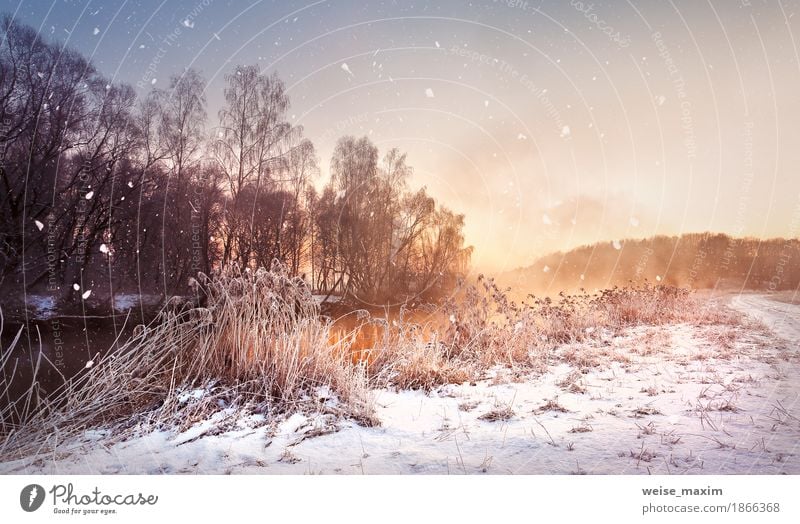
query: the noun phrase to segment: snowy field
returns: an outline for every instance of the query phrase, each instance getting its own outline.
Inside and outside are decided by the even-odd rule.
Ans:
[[[730,298],[730,305],[756,321],[737,326],[640,326],[595,342],[561,346],[558,352],[577,352],[576,366],[560,363],[539,375],[516,375],[513,370],[494,368],[477,382],[440,387],[429,394],[419,391],[373,391],[380,427],[363,427],[337,416],[337,403],[323,390],[318,391],[317,411],[275,421],[239,410],[225,409],[207,420],[187,421],[184,428],[140,433],[122,440],[111,431],[89,430],[82,439],[62,444],[55,454],[0,464],[0,473],[35,474],[139,473],[397,474],[800,474],[800,357],[800,307],[758,295],[743,295]],[[204,390],[185,392],[182,402],[202,402]]]

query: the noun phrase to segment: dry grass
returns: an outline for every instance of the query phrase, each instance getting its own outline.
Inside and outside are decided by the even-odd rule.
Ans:
[[[339,398],[338,413],[368,425],[375,424],[364,365],[352,363],[346,347],[328,345],[329,321],[320,316],[315,301],[302,281],[288,277],[282,267],[276,265],[271,271],[231,271],[212,279],[203,277],[196,284],[205,295],[206,306],[201,308],[165,308],[151,325],[136,330],[136,334],[118,350],[107,355],[45,399],[39,398],[35,389],[3,411],[4,440],[0,444],[0,456],[36,454],[51,448],[88,428],[120,424],[154,427],[176,425],[188,417],[202,419],[225,406],[246,406],[251,410],[270,414],[303,409],[321,385],[327,387]],[[214,383],[214,401],[184,404],[179,395],[187,389],[204,387]],[[12,409],[19,414],[19,424],[10,424]],[[38,405],[33,411],[26,407],[33,403]]]
[[[478,380],[488,368],[500,365],[513,373],[545,371],[552,363],[567,362],[577,367],[589,367],[606,357],[625,358],[613,352],[608,341],[627,327],[680,322],[709,323],[734,323],[716,309],[709,311],[699,308],[687,291],[670,287],[615,288],[592,295],[561,296],[557,301],[532,297],[530,303],[516,304],[490,279],[479,278],[479,287],[467,286],[440,306],[437,317],[445,322],[422,324],[401,317],[391,326],[364,313],[350,332],[332,334],[332,320],[322,315],[306,284],[288,276],[284,268],[276,264],[270,271],[227,271],[210,279],[202,274],[194,284],[203,298],[204,307],[167,306],[152,324],[139,327],[132,338],[44,399],[35,380],[23,398],[0,408],[2,458],[43,453],[92,427],[139,428],[173,427],[205,419],[222,408],[234,406],[270,415],[308,409],[348,417],[367,425],[377,424],[370,395],[371,387],[389,387],[429,390],[444,384]],[[576,394],[584,391],[579,374],[568,377],[559,385]],[[482,420],[505,420],[514,415],[510,408],[494,410],[481,416]],[[197,387],[207,391],[200,402],[185,402],[180,395]],[[337,398],[335,403],[320,402],[316,395],[323,386]],[[554,400],[538,411],[567,411]],[[0,358],[4,371],[14,344]],[[10,379],[4,376],[0,390],[9,388]],[[371,328],[367,345],[361,330]],[[39,351],[37,370],[45,356]]]
[[[477,419],[490,422],[502,421],[506,421],[512,418],[515,414],[515,413],[510,406],[499,406],[479,416]]]

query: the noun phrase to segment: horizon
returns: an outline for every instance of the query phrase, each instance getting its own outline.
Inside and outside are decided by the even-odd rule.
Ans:
[[[318,186],[327,181],[332,150],[340,135],[368,136],[383,152],[394,146],[408,153],[412,187],[426,186],[441,203],[466,216],[466,243],[473,246],[472,270],[499,273],[532,264],[542,256],[600,242],[702,231],[761,238],[798,236],[800,181],[792,169],[800,163],[795,122],[800,115],[795,93],[800,85],[799,53],[790,33],[796,2],[754,6],[746,2],[725,10],[689,2],[642,2],[621,7],[605,2],[584,3],[480,1],[465,9],[459,1],[415,6],[362,6],[347,2],[316,2],[307,6],[260,3],[239,7],[215,1],[125,4],[3,2],[2,9],[20,23],[31,24],[47,41],[57,41],[86,54],[105,76],[133,86],[140,98],[152,88],[165,88],[169,77],[187,67],[198,68],[206,81],[208,128],[216,126],[225,76],[236,65],[258,64],[265,73],[277,72],[288,88],[291,119],[316,146],[321,170]]]

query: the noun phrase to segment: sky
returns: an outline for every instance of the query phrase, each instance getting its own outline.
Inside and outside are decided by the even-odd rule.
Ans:
[[[0,11],[85,54],[108,78],[133,85],[140,94],[169,85],[169,77],[192,66],[207,80],[209,127],[217,123],[227,73],[237,64],[257,64],[266,73],[276,72],[285,83],[292,103],[288,116],[316,144],[324,183],[335,141],[342,135],[368,136],[384,151],[398,146],[414,169],[411,186],[425,186],[441,203],[466,216],[466,240],[475,247],[473,266],[479,270],[501,271],[529,264],[540,255],[589,243],[705,231],[761,237],[800,236],[800,18],[797,0],[605,0],[360,1],[338,0],[302,1],[146,0],[134,1],[0,1]]]

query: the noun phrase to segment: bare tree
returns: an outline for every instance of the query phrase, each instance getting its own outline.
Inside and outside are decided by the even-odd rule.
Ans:
[[[343,137],[338,143],[331,161],[331,181],[321,196],[314,203],[314,262],[317,269],[317,286],[328,291],[339,287],[345,294],[362,301],[377,303],[423,295],[434,297],[465,271],[471,251],[463,246],[463,217],[437,206],[435,201],[422,189],[413,193],[407,190],[407,181],[413,170],[406,164],[406,156],[396,149],[390,150],[378,164],[378,149],[366,138]]]
[[[283,204],[285,199],[268,196],[278,189],[278,174],[285,171],[291,153],[298,145],[301,130],[285,121],[289,103],[283,83],[275,75],[269,76],[260,73],[257,66],[239,66],[225,78],[229,84],[225,90],[226,107],[220,111],[220,124],[214,146],[214,154],[227,181],[230,202],[228,202],[223,263],[234,261],[244,265],[251,265],[265,256],[265,252],[282,253],[282,247],[263,247],[264,242],[280,242],[283,236],[281,230],[283,221],[275,218],[272,212],[265,212],[259,206]],[[263,219],[269,219],[272,232],[267,235],[264,231],[265,224],[256,224]],[[257,244],[262,253],[258,254],[253,251]]]

